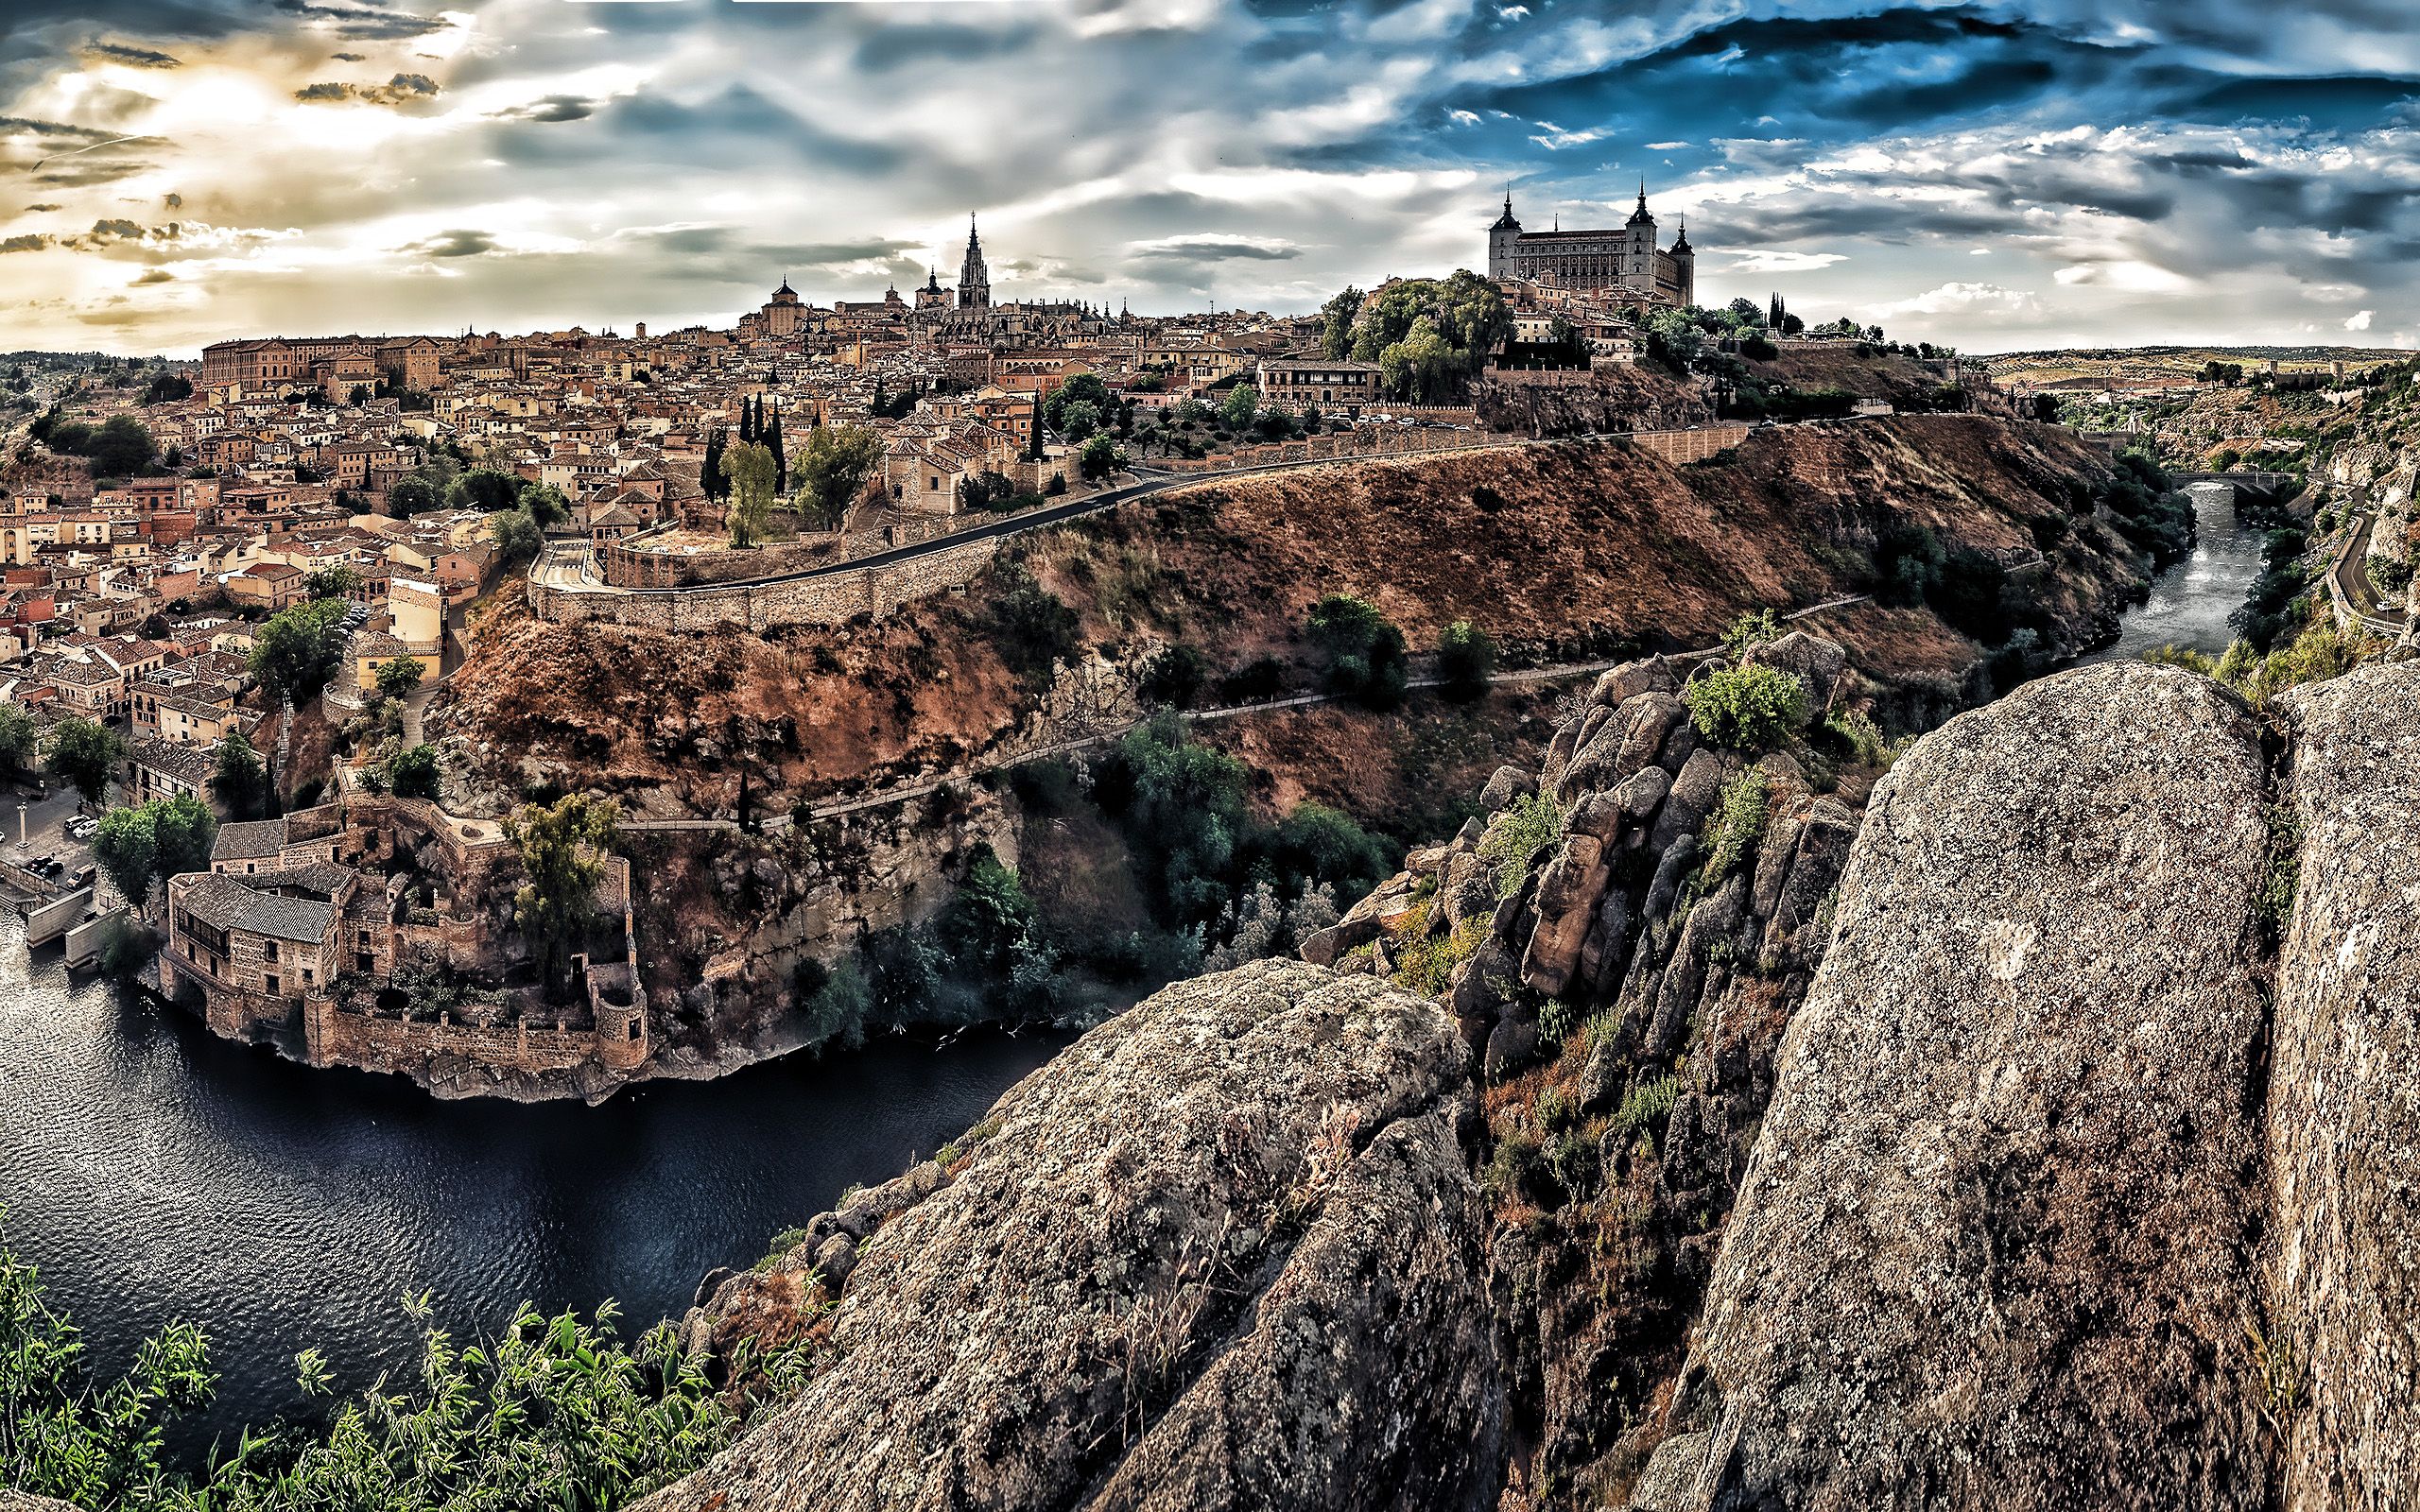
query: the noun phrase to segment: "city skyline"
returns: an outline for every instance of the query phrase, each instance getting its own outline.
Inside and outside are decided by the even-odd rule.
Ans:
[[[0,22],[0,275],[13,297],[6,345],[190,354],[210,340],[278,331],[362,333],[726,323],[785,277],[818,304],[950,277],[970,210],[980,215],[1000,297],[1077,299],[1154,314],[1219,305],[1303,312],[1345,284],[1486,266],[1485,230],[1509,181],[1527,225],[1618,223],[1642,176],[1659,218],[1690,226],[1706,301],[1785,290],[1795,307],[1977,350],[2172,340],[2409,345],[2420,36],[2367,0],[2322,0],[2284,33],[2238,4],[1665,5],[1624,15],[1580,4],[1230,5],[1208,0],[807,6],[539,0],[239,5],[233,0],[26,0]]]

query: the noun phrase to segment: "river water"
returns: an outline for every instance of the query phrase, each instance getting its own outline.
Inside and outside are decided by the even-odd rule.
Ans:
[[[2115,644],[2082,660],[2085,664],[2132,658],[2166,644],[2216,655],[2224,651],[2235,636],[2228,618],[2245,600],[2263,565],[2264,530],[2244,526],[2238,518],[2232,486],[2198,483],[2189,489],[2196,507],[2197,541],[2191,554],[2154,577],[2147,602],[2126,613]]]
[[[53,1304],[73,1315],[105,1366],[121,1366],[142,1336],[175,1319],[203,1324],[222,1378],[218,1400],[181,1445],[299,1407],[291,1357],[307,1345],[322,1349],[348,1387],[412,1361],[417,1335],[399,1304],[406,1291],[433,1290],[438,1322],[464,1339],[491,1334],[524,1298],[548,1310],[618,1299],[630,1332],[684,1308],[707,1269],[752,1263],[772,1234],[830,1206],[846,1184],[883,1180],[974,1124],[998,1094],[1053,1053],[1064,1037],[971,1033],[944,1052],[901,1039],[820,1060],[793,1057],[710,1084],[643,1086],[598,1107],[436,1102],[399,1078],[310,1069],[214,1038],[191,1016],[63,972],[55,948],[28,956],[20,921],[0,910],[0,1194],[8,1244],[41,1266]],[[2260,532],[2238,527],[2231,498],[2204,493],[2196,550],[2160,576],[2098,662],[2172,643],[2216,653],[2229,642],[2228,617],[2260,570]]]
[[[945,1051],[900,1038],[820,1060],[796,1056],[714,1082],[642,1085],[602,1105],[437,1102],[400,1078],[308,1068],[212,1037],[194,1016],[61,970],[55,946],[28,955],[20,920],[0,909],[0,1194],[8,1244],[40,1267],[53,1306],[71,1314],[104,1366],[122,1366],[142,1336],[175,1319],[203,1325],[221,1378],[219,1400],[177,1442],[182,1451],[301,1405],[291,1358],[306,1345],[321,1348],[348,1387],[416,1359],[417,1332],[399,1305],[406,1291],[434,1290],[439,1322],[461,1340],[492,1334],[525,1298],[548,1311],[619,1300],[625,1335],[686,1307],[706,1270],[754,1262],[771,1235],[829,1207],[848,1183],[885,1180],[977,1122],[994,1098],[1064,1042],[1064,1036],[969,1033]]]

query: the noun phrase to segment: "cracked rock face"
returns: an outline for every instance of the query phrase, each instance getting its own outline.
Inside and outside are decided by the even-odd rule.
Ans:
[[[1483,1221],[1460,1139],[1467,1100],[1467,1048],[1438,1006],[1377,983],[1292,962],[1267,961],[1173,986],[1089,1035],[1000,1100],[963,1166],[864,1237],[830,1323],[834,1357],[807,1386],[702,1470],[644,1503],[649,1512],[694,1508],[784,1512],[889,1508],[1457,1508],[1493,1505],[1502,1478],[1501,1405],[1480,1282]]]
[[[2420,1480],[2420,663],[2364,666],[2337,680],[2296,691],[2285,701],[2294,742],[2290,796],[2300,833],[2299,899],[2280,953],[2270,1115],[2275,1239],[2273,1358],[2304,1397],[2283,1456],[2284,1504],[2290,1509],[2407,1507]]]
[[[2265,772],[2254,729],[2236,702],[2204,679],[2128,663],[2051,678],[1946,725],[1905,756],[1876,791],[1843,880],[1831,948],[1782,1045],[1775,1093],[1735,1209],[1665,1442],[1634,1495],[1651,1508],[2258,1507],[2266,1495],[2255,1372],[2243,1365],[2247,1325],[2256,1325],[2260,1001],[2252,920],[2266,866]]]

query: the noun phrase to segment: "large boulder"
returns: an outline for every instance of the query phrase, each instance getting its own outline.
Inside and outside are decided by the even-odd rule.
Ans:
[[[1466,1046],[1438,1006],[1372,980],[1267,960],[1171,987],[1092,1033],[1000,1099],[961,1170],[865,1239],[830,1322],[831,1357],[808,1384],[700,1471],[641,1503],[649,1511],[844,1512],[854,1508],[1492,1508],[1503,1479],[1502,1405],[1481,1282],[1484,1215],[1459,1141],[1467,1109]]]
[[[2290,1509],[2408,1507],[2420,1476],[2420,663],[2367,667],[2295,693],[2286,702],[2292,734],[2291,808],[2299,836],[2299,901],[2281,949],[2269,1106],[2276,1252],[2270,1361],[2308,1386],[2308,1406],[2294,1420],[2284,1464],[2284,1505]]]
[[[1751,646],[1740,657],[1742,664],[1770,667],[1795,676],[1807,695],[1809,710],[1819,716],[1829,705],[1839,681],[1847,668],[1847,653],[1841,644],[1796,629],[1774,640]]]
[[[1842,882],[1831,946],[1780,1050],[1774,1096],[1740,1189],[1661,1449],[1640,1486],[1658,1512],[1720,1508],[2254,1508],[2263,1504],[2262,1384],[2244,1358],[2256,1325],[2261,1003],[2252,918],[2265,872],[2264,766],[2256,731],[2238,704],[2208,680],[2173,669],[2121,663],[2054,677],[1950,723],[1919,744],[1877,787]]]

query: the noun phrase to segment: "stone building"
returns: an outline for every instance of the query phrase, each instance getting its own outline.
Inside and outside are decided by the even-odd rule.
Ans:
[[[221,825],[207,871],[172,877],[167,885],[167,936],[157,959],[163,994],[198,1000],[213,1031],[238,1040],[272,1038],[300,1024],[308,1059],[424,1076],[440,1061],[472,1063],[499,1073],[542,1075],[595,1068],[618,1077],[639,1069],[652,1053],[645,992],[639,979],[627,859],[609,856],[596,901],[602,919],[596,937],[614,946],[574,957],[580,990],[568,1005],[501,985],[527,952],[510,921],[510,895],[520,875],[517,859],[500,835],[473,841],[456,833],[430,804],[384,795],[355,796],[275,819]],[[418,1001],[412,988],[438,979],[457,986],[434,1004]]]
[[[1501,215],[1488,230],[1488,275],[1496,282],[1518,281],[1658,304],[1685,306],[1694,303],[1694,255],[1684,223],[1669,249],[1659,248],[1656,221],[1648,208],[1643,180],[1634,212],[1619,229],[1526,232],[1514,215],[1509,192]]]

